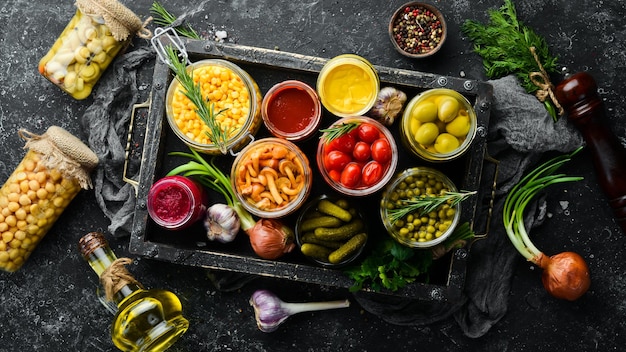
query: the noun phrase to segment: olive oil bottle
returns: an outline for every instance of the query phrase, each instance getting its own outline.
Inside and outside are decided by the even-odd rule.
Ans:
[[[164,351],[177,341],[187,330],[190,322],[182,316],[182,306],[180,301],[174,293],[168,291],[156,289],[144,289],[123,266],[129,263],[131,259],[123,258],[118,259],[109,246],[103,234],[98,232],[91,232],[79,239],[79,248],[82,255],[99,277],[105,292],[107,301],[117,304],[117,310],[111,328],[112,341],[121,351]]]

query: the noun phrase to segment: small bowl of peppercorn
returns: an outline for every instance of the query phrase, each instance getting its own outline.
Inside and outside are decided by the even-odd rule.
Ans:
[[[395,49],[403,55],[412,58],[423,58],[428,57],[436,53],[442,47],[447,35],[447,28],[446,23],[442,14],[436,7],[430,4],[419,2],[410,2],[403,5],[394,12],[389,24],[389,35]]]

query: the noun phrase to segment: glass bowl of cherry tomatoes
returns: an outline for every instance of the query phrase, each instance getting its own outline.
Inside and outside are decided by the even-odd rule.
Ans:
[[[393,176],[398,162],[398,151],[394,138],[388,129],[376,120],[364,116],[342,117],[324,130],[318,145],[316,158],[319,171],[326,182],[334,189],[343,194],[353,196],[366,196],[376,192],[386,185]]]

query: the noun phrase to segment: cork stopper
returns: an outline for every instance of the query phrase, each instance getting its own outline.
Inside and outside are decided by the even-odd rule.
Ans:
[[[42,155],[42,162],[45,167],[51,169],[56,169],[63,173],[66,177],[77,179],[83,188],[91,188],[91,179],[89,174],[98,164],[98,157],[93,151],[78,138],[74,136],[63,128],[56,126],[52,126],[42,135],[37,135],[22,129],[17,132],[27,142],[23,148],[35,151]]]
[[[108,247],[108,243],[106,239],[102,233],[98,232],[90,232],[79,239],[78,246],[79,250],[83,257],[83,258],[87,259],[93,252],[100,248]]]
[[[77,0],[76,5],[79,10],[85,14],[90,15],[97,15],[102,17],[109,28],[114,38],[119,42],[127,40],[131,34],[134,35],[136,34],[143,38],[148,39],[153,35],[145,26],[148,23],[143,23],[135,13],[116,0]]]

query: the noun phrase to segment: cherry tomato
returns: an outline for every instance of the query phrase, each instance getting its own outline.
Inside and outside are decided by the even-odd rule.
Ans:
[[[351,154],[356,142],[355,138],[350,134],[345,134],[332,140],[329,144],[329,150],[338,150],[344,153],[349,155]]]
[[[360,141],[356,143],[354,148],[352,152],[352,156],[353,156],[355,160],[363,162],[364,161],[366,161],[370,159],[371,153],[370,144],[363,141]]]
[[[383,166],[377,161],[374,160],[369,162],[363,167],[362,172],[362,182],[367,186],[371,186],[379,182],[383,176],[384,172]]]
[[[341,173],[340,182],[344,187],[351,188],[355,188],[359,183],[361,179],[361,167],[355,162],[349,162],[346,166]]]
[[[392,157],[392,150],[390,145],[386,138],[379,138],[372,143],[371,148],[371,154],[373,159],[377,161],[381,164],[384,165],[390,161]]]
[[[363,141],[369,144],[373,143],[380,136],[380,132],[378,128],[374,125],[369,123],[361,123],[357,128],[358,136],[359,140]]]
[[[325,155],[324,159],[325,163],[326,170],[336,170],[341,171],[348,163],[352,161],[352,159],[350,155],[342,152],[338,150],[334,150]]]
[[[332,170],[328,171],[329,178],[336,182],[340,182],[341,172],[338,170]]]

